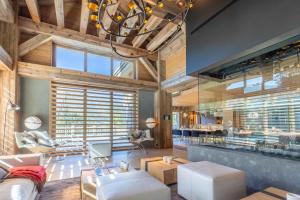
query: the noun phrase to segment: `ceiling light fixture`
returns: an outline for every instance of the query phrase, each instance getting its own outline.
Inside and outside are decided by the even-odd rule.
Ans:
[[[127,6],[130,11],[128,16],[124,17],[119,14],[110,13],[111,7],[116,5],[120,0],[89,0],[88,7],[91,12],[90,18],[99,32],[101,29],[109,36],[111,47],[114,53],[122,57],[131,58],[145,57],[149,55],[157,52],[174,39],[177,33],[180,32],[185,21],[189,10],[193,5],[192,0],[155,0],[150,4],[145,0],[130,0]],[[144,55],[126,55],[119,52],[118,51],[113,40],[119,37],[127,38],[130,37],[136,37],[144,35],[153,33],[154,32],[158,32],[169,23],[177,24],[177,28],[175,32],[165,41],[158,47],[154,51],[150,51]],[[154,13],[157,10],[163,10],[167,4],[173,4],[177,7],[178,13],[167,16],[160,25],[153,29],[149,29],[145,27],[149,19]],[[105,27],[104,22],[103,16],[107,16],[113,21],[111,26],[116,28]],[[132,24],[131,22],[133,18],[137,18],[136,23]],[[126,31],[120,31],[125,28]]]

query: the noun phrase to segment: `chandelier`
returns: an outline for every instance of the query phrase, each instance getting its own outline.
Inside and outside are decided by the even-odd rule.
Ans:
[[[112,7],[117,5],[119,3],[118,1],[122,2],[125,0],[89,0],[88,7],[91,12],[90,16],[90,20],[93,22],[98,33],[103,32],[109,36],[110,44],[112,51],[121,57],[132,58],[144,57],[157,52],[165,46],[174,39],[177,33],[180,32],[185,21],[189,10],[193,5],[192,0],[130,0],[127,5],[130,13],[126,16],[119,11],[113,12],[110,11]],[[126,55],[118,51],[116,47],[114,41],[113,43],[114,38],[121,38],[125,39],[130,37],[134,38],[139,36],[146,35],[162,30],[168,23],[172,23],[176,25],[177,29],[161,44],[154,50],[150,51],[144,55]],[[175,4],[170,6],[175,7],[178,12],[166,15],[166,16],[158,26],[154,26],[155,28],[149,30],[145,27],[148,22],[150,17],[154,14],[155,11],[164,11],[166,4]],[[111,21],[110,27],[106,27],[104,21],[105,20],[103,16],[109,17]]]

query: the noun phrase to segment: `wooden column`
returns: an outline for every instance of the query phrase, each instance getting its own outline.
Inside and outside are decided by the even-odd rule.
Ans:
[[[154,144],[156,148],[171,148],[172,146],[172,123],[171,119],[172,111],[172,99],[171,94],[169,94],[161,89],[161,82],[166,79],[165,78],[165,64],[160,58],[160,52],[158,55],[157,66],[157,70],[158,78],[157,76],[158,85],[158,89],[155,93],[155,105],[154,109],[155,117],[158,123],[154,130]]]
[[[19,118],[19,114],[15,112],[6,112],[7,106],[9,100],[19,105],[19,79],[17,75],[18,44],[19,36],[18,23],[18,19],[17,15],[18,11],[17,1],[13,1],[13,5],[15,18],[14,23],[9,23],[0,21],[0,45],[5,52],[10,56],[12,63],[11,67],[6,67],[0,66],[0,122],[0,145],[1,143],[0,153],[7,154],[12,154],[16,153],[16,148],[15,143],[14,132],[18,130]],[[6,127],[4,138],[4,123]],[[6,118],[6,125],[5,122],[5,116]],[[3,142],[4,144],[4,150],[3,147]]]

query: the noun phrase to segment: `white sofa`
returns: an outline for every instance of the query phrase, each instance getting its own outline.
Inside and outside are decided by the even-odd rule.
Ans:
[[[37,189],[33,182],[31,180],[23,178],[16,178],[14,179],[6,179],[2,182],[0,184],[0,199],[3,200],[33,200],[37,199],[38,193]],[[43,164],[42,155],[43,154],[24,154],[20,155],[0,156],[0,166],[6,169],[17,166],[36,166],[41,165]]]
[[[147,173],[143,171],[133,171],[131,172],[123,173],[97,177],[97,200],[171,200],[171,193],[170,188],[151,176]]]
[[[179,165],[177,170],[178,184],[178,194],[188,200],[237,200],[242,198],[246,196],[245,172],[225,166],[210,162],[206,161],[201,162],[197,162]]]

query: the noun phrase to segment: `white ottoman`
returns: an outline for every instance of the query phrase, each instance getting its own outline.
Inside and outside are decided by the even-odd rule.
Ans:
[[[245,173],[242,171],[228,167],[220,165],[206,161],[197,162],[179,165],[177,170],[178,182],[178,194],[187,199],[188,200],[237,200],[243,198],[246,194]]]
[[[147,173],[143,171],[134,171],[130,172],[97,177],[97,188],[96,186],[97,194],[97,200],[171,200],[171,193],[170,189],[162,183],[151,176]]]

